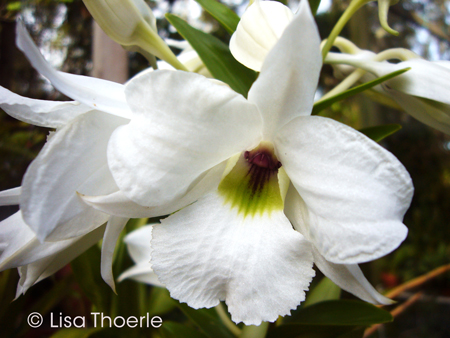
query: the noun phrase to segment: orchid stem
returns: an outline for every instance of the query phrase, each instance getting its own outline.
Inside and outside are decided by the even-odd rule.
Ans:
[[[341,32],[344,27],[355,12],[367,3],[374,0],[353,0],[349,5],[340,18],[334,27],[327,40],[322,50],[322,56],[324,60],[333,45],[335,40]]]
[[[243,328],[242,332],[239,338],[264,338],[266,335],[269,326],[269,322],[263,322],[258,326],[250,325]]]
[[[222,303],[220,303],[215,307],[217,314],[218,312],[219,317],[224,325],[236,336],[240,336],[241,332],[241,329],[234,324],[230,319],[227,314]]]
[[[357,69],[354,71],[342,81],[335,87],[331,90],[328,92],[317,101],[314,103],[318,103],[329,98],[339,94],[343,92],[349,88],[359,80],[366,72],[366,71],[361,69]]]

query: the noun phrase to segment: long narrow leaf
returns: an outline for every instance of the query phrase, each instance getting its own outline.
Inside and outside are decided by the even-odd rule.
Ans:
[[[341,289],[328,278],[324,277],[316,287],[311,290],[306,298],[305,303],[304,301],[303,306],[309,306],[323,301],[330,300],[335,300],[340,298]]]
[[[315,16],[320,5],[321,0],[309,0],[309,2],[312,14]]]
[[[228,46],[218,39],[212,36],[194,28],[181,18],[171,14],[166,14],[166,18],[189,43],[194,48],[205,65],[215,78],[228,84],[234,90],[242,95],[247,96],[248,91],[252,84],[256,78],[256,73],[236,61],[229,50]]]
[[[397,124],[386,124],[388,125],[384,125],[366,128],[359,130],[362,133],[376,142],[379,142],[388,136],[391,135],[402,128],[401,125]]]
[[[239,16],[228,7],[225,5],[215,0],[194,0],[199,3],[201,7],[217,20],[230,34],[233,34],[240,20]]]
[[[369,89],[375,86],[392,78],[402,74],[409,70],[411,68],[407,68],[390,73],[375,80],[368,82],[347,90],[337,95],[327,99],[319,102],[315,104],[313,108],[312,115],[317,115],[321,111],[330,106],[334,103],[342,100],[359,93]]]

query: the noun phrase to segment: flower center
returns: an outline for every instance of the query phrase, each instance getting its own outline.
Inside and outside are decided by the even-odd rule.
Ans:
[[[219,192],[224,198],[226,204],[230,204],[232,208],[237,208],[239,213],[245,216],[249,215],[253,216],[257,214],[261,215],[266,212],[270,213],[274,210],[282,210],[283,206],[278,179],[278,171],[281,165],[274,153],[273,147],[271,143],[264,142],[254,149],[250,151],[243,152],[233,168],[222,180],[219,186]]]

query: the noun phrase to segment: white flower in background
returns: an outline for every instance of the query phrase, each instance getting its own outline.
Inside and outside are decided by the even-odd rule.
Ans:
[[[132,259],[136,264],[121,274],[118,279],[119,282],[125,279],[130,278],[136,281],[158,286],[165,287],[158,279],[151,267],[150,261],[151,253],[152,225],[146,225],[128,234],[124,238],[124,242],[126,243],[128,252]]]
[[[408,71],[385,82],[374,89],[391,98],[409,114],[421,122],[450,135],[450,90],[450,61],[428,61],[408,50],[402,49],[393,49],[384,51],[377,55],[373,55],[372,59],[361,58],[359,54],[333,53],[328,54],[325,62],[337,65],[344,64],[363,69],[373,76],[380,77],[401,69],[410,68]],[[388,59],[406,60],[394,64],[386,61]]]
[[[149,53],[154,55],[174,66],[179,69],[185,69],[183,66],[158,34],[156,24],[156,20],[149,6],[142,0],[82,0],[95,20],[105,33],[112,39],[118,43],[131,50],[140,52],[148,58]]]
[[[112,253],[118,236],[128,220],[118,217],[112,217],[85,204],[76,192],[92,194],[111,193],[118,190],[107,165],[106,148],[112,131],[119,126],[128,122],[131,113],[125,99],[123,85],[98,79],[74,75],[56,71],[49,66],[33,43],[20,21],[17,30],[17,44],[37,70],[49,79],[56,88],[79,102],[54,102],[24,98],[0,87],[0,107],[15,118],[35,125],[58,129],[49,138],[37,157],[27,169],[21,187],[1,193],[0,204],[20,204],[20,212],[3,221],[0,230],[2,254],[0,262],[1,269],[20,266],[22,271],[31,264],[39,265],[42,260],[49,261],[54,254],[54,250],[61,250],[86,237],[92,238],[92,234],[98,234],[100,225],[108,222],[104,236],[104,242],[102,254],[102,276],[114,288],[111,269]],[[25,279],[36,281],[40,280],[36,274],[48,275],[46,270],[33,270],[33,277],[28,272]],[[17,224],[16,228],[22,228],[26,236],[17,231],[9,231],[7,224]],[[31,242],[33,247],[38,246],[39,255],[29,252]],[[60,253],[58,259],[71,256]],[[25,289],[30,285],[23,283]],[[8,243],[17,243],[12,246]]]
[[[179,210],[153,227],[151,264],[159,279],[170,291],[171,296],[195,308],[212,307],[225,300],[234,321],[257,325],[262,321],[274,321],[281,315],[286,315],[303,300],[314,272],[312,266],[314,261],[337,284],[364,299],[375,302],[387,302],[367,282],[356,264],[378,258],[394,250],[404,239],[408,231],[401,220],[410,203],[413,190],[409,175],[395,157],[371,140],[351,128],[330,119],[310,115],[321,65],[320,40],[308,3],[303,0],[297,14],[265,59],[259,76],[249,92],[247,100],[227,87],[192,73],[165,71],[145,72],[126,84],[126,95],[134,114],[129,124],[117,128],[111,137],[108,147],[108,163],[120,192],[104,196],[84,197],[87,202],[101,210],[124,217],[131,213],[144,216],[145,212],[175,199]]]
[[[281,36],[286,28],[292,20],[294,16],[290,8],[276,1],[266,1],[256,0],[246,11],[243,15],[235,31],[230,40],[230,50],[234,57],[241,63],[247,67],[256,71],[260,71],[265,58],[269,52]]]

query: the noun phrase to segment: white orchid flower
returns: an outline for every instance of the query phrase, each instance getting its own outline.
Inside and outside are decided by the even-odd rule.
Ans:
[[[238,61],[247,67],[256,71],[260,71],[266,56],[281,36],[288,25],[292,20],[294,16],[290,8],[276,1],[265,1],[257,0],[247,8],[230,40],[229,48],[232,54]]]
[[[128,234],[124,238],[124,242],[126,243],[128,252],[132,259],[136,264],[122,273],[118,279],[119,282],[125,279],[130,278],[139,282],[162,287],[165,287],[158,279],[151,267],[150,261],[151,253],[152,225],[146,225]]]
[[[409,114],[421,122],[450,135],[450,97],[449,93],[450,61],[427,61],[410,51],[402,49],[394,49],[385,51],[369,59],[360,57],[359,54],[329,53],[325,62],[333,64],[344,64],[363,69],[376,77],[380,77],[401,69],[410,68],[408,71],[385,82],[374,89],[391,98]],[[394,64],[383,60],[389,59],[406,59]]]
[[[128,212],[144,216],[145,212],[175,199],[179,210],[153,227],[151,264],[159,279],[168,289],[173,297],[195,308],[215,306],[224,299],[234,321],[257,325],[262,321],[274,321],[281,315],[286,315],[303,300],[314,272],[312,266],[315,259],[338,284],[357,293],[371,293],[362,284],[362,275],[356,264],[372,260],[391,252],[403,241],[408,231],[401,220],[410,203],[413,190],[409,175],[395,157],[371,140],[353,129],[330,119],[310,115],[321,65],[320,40],[307,0],[303,0],[297,14],[265,59],[259,77],[249,91],[248,100],[227,87],[213,82],[197,74],[169,71],[145,72],[126,85],[126,96],[135,115],[129,123],[114,130],[108,146],[108,163],[121,192],[105,196],[85,197],[86,201],[101,210],[124,217]],[[287,206],[292,210],[301,210],[302,219],[284,213]],[[286,194],[291,183],[293,192]]]
[[[35,235],[37,240],[44,245],[50,241],[57,243],[86,236],[108,221],[102,252],[102,276],[114,288],[110,263],[117,238],[126,223],[126,219],[110,216],[94,209],[84,203],[78,195],[85,193],[89,194],[110,193],[118,190],[107,165],[106,148],[112,131],[120,125],[128,123],[131,113],[125,98],[123,85],[103,80],[59,72],[52,69],[39,52],[26,31],[23,25],[20,21],[17,27],[17,45],[25,54],[36,69],[50,80],[55,87],[68,96],[76,100],[71,102],[54,102],[24,98],[0,87],[0,107],[17,119],[40,126],[58,129],[51,135],[37,157],[28,168],[23,180],[21,188],[1,193],[0,201],[3,204],[16,204],[20,202],[20,219],[16,216],[8,221],[25,223]],[[12,239],[13,233],[4,234],[3,227],[0,232],[3,237],[18,243],[17,251],[28,244],[19,237]],[[14,253],[4,255],[6,259],[11,259],[10,266],[23,266],[24,262]],[[22,255],[28,255],[26,250]]]

